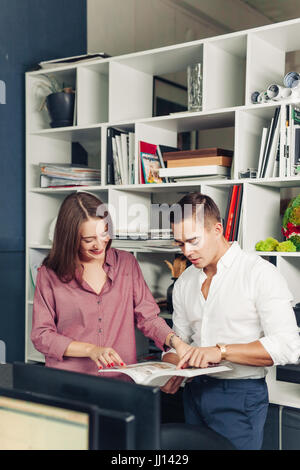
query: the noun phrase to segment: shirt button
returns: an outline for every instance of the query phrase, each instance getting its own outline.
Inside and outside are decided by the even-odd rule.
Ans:
[[[102,331],[102,329],[99,329],[98,332],[101,333]]]
[[[97,304],[100,304],[102,302],[99,300],[98,299]]]
[[[98,321],[101,322],[102,320],[102,318],[98,318]]]

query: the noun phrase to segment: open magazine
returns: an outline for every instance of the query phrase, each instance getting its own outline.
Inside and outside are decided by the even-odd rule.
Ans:
[[[230,367],[224,366],[211,366],[207,368],[195,368],[179,369],[177,370],[175,365],[165,362],[149,362],[151,361],[134,364],[132,364],[125,367],[117,367],[101,370],[98,373],[113,372],[123,373],[129,376],[138,384],[163,387],[171,377],[174,376],[179,376],[187,378],[191,378],[196,376],[212,374],[230,370]]]

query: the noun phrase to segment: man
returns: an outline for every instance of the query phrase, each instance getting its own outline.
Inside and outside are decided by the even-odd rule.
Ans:
[[[266,366],[298,362],[300,354],[300,343],[298,329],[291,303],[292,297],[285,280],[274,266],[257,255],[244,252],[236,242],[230,243],[224,238],[219,209],[210,197],[197,193],[191,193],[179,201],[180,208],[191,207],[190,215],[171,220],[175,241],[192,264],[175,283],[173,294],[173,330],[182,340],[191,345],[190,349],[178,358],[173,349],[164,354],[163,360],[177,364],[177,368],[188,366],[204,367],[221,362],[232,370],[212,375],[200,376],[185,385],[183,394],[185,418],[188,424],[205,424],[230,440],[237,449],[261,449],[263,437],[263,430],[268,408],[268,394],[265,380]],[[183,379],[173,377],[162,390],[168,393],[176,393]],[[204,207],[204,230],[198,224],[194,229],[198,207]],[[175,335],[170,343],[175,345],[178,339]]]

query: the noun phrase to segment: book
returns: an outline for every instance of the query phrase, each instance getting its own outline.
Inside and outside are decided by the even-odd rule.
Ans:
[[[177,159],[189,158],[205,156],[205,157],[210,156],[224,156],[233,157],[233,152],[234,151],[225,149],[219,148],[206,148],[204,149],[188,150],[173,152],[164,152],[163,154],[163,158],[165,161]]]
[[[202,157],[186,158],[182,159],[168,160],[167,163],[167,167],[170,168],[182,167],[197,166],[214,165],[218,165],[230,167],[232,163],[232,158],[230,157],[218,156],[216,157],[204,156]]]
[[[140,181],[142,184],[157,183],[162,183],[163,179],[159,176],[158,172],[161,167],[160,161],[158,156],[156,152],[157,145],[141,141],[140,141],[139,145],[140,149],[140,162],[141,168]]]
[[[166,384],[171,377],[176,376],[187,378],[191,378],[202,375],[214,374],[231,370],[231,368],[227,366],[214,365],[207,368],[193,368],[179,369],[177,370],[175,365],[166,362],[152,361],[144,362],[129,365],[125,367],[115,367],[97,371],[100,373],[110,372],[123,373],[132,378],[137,384],[162,387]]]
[[[64,65],[70,65],[75,64],[79,62],[89,62],[97,60],[101,58],[106,58],[110,57],[109,55],[104,52],[100,52],[102,53],[97,53],[81,55],[53,60],[45,61],[41,61],[38,65],[43,69],[53,68],[60,67]]]
[[[270,160],[272,159],[273,155],[271,151],[273,147],[274,143],[274,137],[276,137],[276,129],[277,129],[280,112],[280,107],[277,107],[274,112],[274,115],[271,122],[270,131],[269,133],[267,145],[265,149],[264,156],[262,164],[261,172],[261,176],[259,176],[265,178],[268,173],[269,175],[269,168],[272,168],[272,161],[270,162],[270,166],[268,166]],[[277,148],[277,143],[276,145],[276,150]]]
[[[112,140],[114,136],[114,130],[111,128],[107,128],[107,154],[106,175],[106,181],[108,185],[115,184],[116,181],[115,176],[115,170],[113,153]]]
[[[142,166],[145,182],[146,184],[157,183],[155,184],[163,183],[163,179],[160,177],[159,170],[161,168],[159,159],[157,155],[149,154],[141,151],[140,158],[141,156]]]
[[[233,188],[230,203],[228,214],[228,217],[224,235],[225,239],[229,241],[230,240],[231,228],[232,228],[234,215],[236,200],[237,199],[238,185],[234,185]]]
[[[242,205],[243,185],[233,185],[229,190],[226,210],[224,222],[223,226],[224,228],[224,237],[229,241],[237,241],[239,237],[240,227],[241,214],[242,210]]]
[[[217,165],[208,165],[210,166],[205,165],[205,166],[186,167],[168,168],[159,170],[159,177],[172,177],[194,176],[192,177],[200,176],[219,175],[230,176],[230,170],[228,167]]]
[[[92,169],[87,167],[82,167],[74,165],[64,164],[56,164],[40,163],[40,188],[49,187],[64,186],[85,185],[97,185],[101,184],[101,177],[100,170],[96,169]]]
[[[279,115],[276,121],[276,122],[276,125],[274,121],[274,130],[273,137],[272,141],[270,145],[269,153],[266,164],[264,175],[265,179],[273,176],[273,174],[277,152],[279,140],[280,128],[280,122]],[[280,108],[279,111],[280,113]]]
[[[124,176],[124,184],[129,184],[129,160],[128,143],[129,145],[128,138],[128,134],[126,133],[121,133],[121,149],[123,166]]]
[[[159,145],[157,145],[157,149],[156,149],[158,157],[159,157],[160,164],[161,168],[165,168],[165,164],[163,159],[161,150]],[[167,183],[169,183],[169,179],[167,177],[163,179]]]
[[[116,138],[114,137],[112,137],[112,145],[113,155],[114,175],[114,180],[116,185],[120,185],[122,184],[121,173],[119,162],[117,149]]]
[[[231,186],[229,190],[229,194],[228,195],[226,211],[225,216],[223,228],[224,228],[224,236],[225,234],[225,230],[227,225],[228,219],[229,209],[231,201],[232,194],[233,188],[233,186]]]
[[[243,189],[243,185],[239,185],[237,197],[236,208],[234,217],[234,221],[231,233],[230,240],[233,241],[237,241],[238,237],[238,233],[239,227],[240,217],[242,202]]]
[[[222,175],[204,175],[204,176],[182,177],[176,177],[172,178],[172,182],[180,183],[183,182],[192,182],[199,183],[200,181],[207,180],[211,180],[228,179],[229,177],[230,176]]]
[[[129,132],[129,180],[130,184],[134,184],[135,180],[135,133],[133,132]]]
[[[68,179],[63,178],[49,177],[46,175],[40,175],[40,187],[42,188],[53,187],[58,187],[79,186],[87,186],[100,185],[101,183],[100,179],[98,180],[92,179],[94,180],[84,179],[72,179],[68,178]]]
[[[268,137],[269,128],[263,128],[261,142],[259,157],[258,165],[257,178],[259,178],[259,176],[261,173],[262,164],[265,146],[266,146],[267,137]]]

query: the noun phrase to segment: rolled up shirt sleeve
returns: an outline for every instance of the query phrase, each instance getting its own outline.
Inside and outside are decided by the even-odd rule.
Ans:
[[[266,264],[264,268],[258,274],[256,280],[257,284],[256,303],[257,310],[259,314],[264,336],[260,338],[260,342],[272,358],[274,365],[284,365],[290,363],[298,363],[300,355],[300,338],[295,316],[292,306],[293,297],[288,287],[285,279],[281,274],[276,267],[270,264]]]
[[[159,317],[160,310],[144,279],[144,278],[138,263],[134,257],[133,259],[133,286],[134,308],[135,319],[137,327],[147,337],[151,338],[159,349],[163,350],[166,338],[172,331],[163,318]]]
[[[59,361],[63,361],[63,355],[68,346],[73,340],[72,339],[62,335],[57,332],[56,321],[55,302],[52,288],[47,269],[43,266],[38,272],[34,297],[31,340],[37,350],[46,356],[54,358]]]

